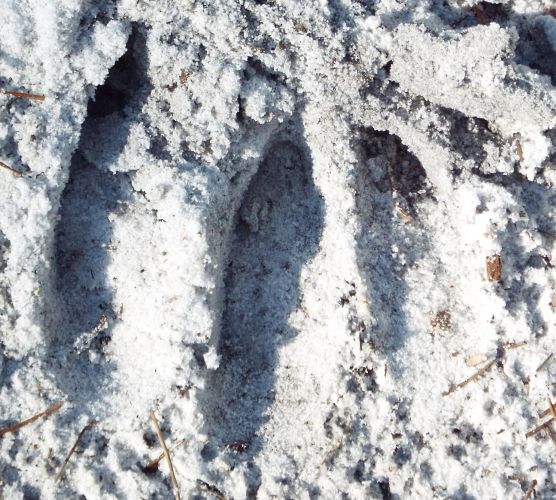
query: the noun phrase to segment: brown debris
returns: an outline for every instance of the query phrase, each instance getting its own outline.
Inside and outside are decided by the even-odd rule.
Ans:
[[[523,500],[527,500],[530,498],[534,491],[537,484],[537,480],[533,480],[530,485],[525,495],[524,494]]]
[[[180,79],[180,84],[183,86],[185,86],[191,74],[191,72],[187,70],[183,69],[180,74],[179,81]]]
[[[475,5],[470,8],[471,11],[475,16],[479,24],[485,25],[490,23],[490,19],[489,18],[480,6],[476,5]]]
[[[179,488],[175,474],[174,470],[173,465],[169,451],[166,445],[155,414],[152,410],[150,416],[153,423],[154,428],[166,459],[169,467],[170,475],[173,487],[176,500],[180,500],[180,495]]]
[[[484,366],[474,374],[462,382],[451,386],[449,390],[442,392],[442,396],[446,396],[450,394],[472,382],[478,379],[483,375],[489,371],[496,362],[496,358],[490,361]]]
[[[547,435],[551,440],[556,447],[556,436],[553,432],[550,424],[556,420],[556,409],[549,396],[548,401],[549,408],[543,412],[539,413],[539,418],[543,418],[547,416],[550,416],[549,420],[546,421],[534,429],[525,434],[527,438],[533,436],[539,432],[544,430]]]
[[[553,404],[549,397],[548,399],[549,409],[553,419],[556,419],[556,409]]]
[[[234,441],[226,445],[226,449],[233,451],[236,453],[243,453],[248,450],[249,445],[248,443],[244,441],[238,440],[239,441]]]
[[[211,494],[218,500],[225,500],[225,497],[222,491],[221,491],[215,486],[208,483],[207,482],[200,479],[197,479],[197,486],[202,490],[207,492]]]
[[[507,350],[512,349],[516,349],[524,346],[528,344],[528,342],[526,341],[523,341],[519,342],[508,342],[504,344],[503,345],[502,347]]]
[[[81,430],[76,439],[73,445],[70,449],[60,468],[60,469],[55,478],[55,482],[58,482],[62,477],[68,462],[77,447],[77,446],[83,435],[95,425],[98,423],[94,420],[92,420]]]
[[[333,447],[326,452],[319,464],[317,468],[320,469],[320,467],[332,457],[336,452],[340,450],[344,443],[345,439],[351,432],[353,427],[353,423],[351,419],[350,419],[346,426],[342,430],[342,434]]]
[[[141,469],[146,473],[153,473],[157,471],[159,466],[160,461],[165,457],[164,451],[155,458],[149,462],[146,466],[142,466]],[[173,452],[188,440],[181,439],[170,448],[168,451]]]
[[[556,447],[556,436],[552,430],[551,427],[546,427],[545,430],[546,433]]]
[[[443,310],[438,312],[430,319],[430,323],[433,328],[442,330],[447,331],[451,329],[452,325],[451,320],[451,316],[450,312],[446,310]]]
[[[486,258],[486,271],[487,277],[489,281],[494,281],[499,282],[502,278],[502,261],[500,255],[496,254]]]
[[[472,367],[476,366],[484,362],[485,358],[484,354],[479,354],[475,355],[469,356],[465,358],[465,362],[467,366]]]
[[[48,408],[44,411],[37,414],[25,420],[7,427],[3,429],[0,429],[0,436],[3,436],[5,434],[13,432],[41,418],[45,418],[58,411],[64,404],[64,402],[60,402],[53,405]]]
[[[518,156],[521,162],[525,159],[524,158],[523,149],[519,140],[517,137],[514,137],[514,145],[516,153]]]
[[[405,224],[408,224],[412,222],[413,218],[396,203],[395,206],[397,212],[400,217],[401,217]]]
[[[537,367],[536,371],[537,373],[543,369],[549,363],[553,356],[553,355],[552,351],[543,362]]]
[[[551,417],[551,419],[544,422],[535,428],[533,430],[529,431],[525,434],[526,438],[532,437],[541,431],[547,428],[551,423],[553,419]]]
[[[43,101],[46,97],[43,95],[34,94],[18,91],[12,91],[8,90],[0,89],[0,93],[3,94],[8,95],[19,98],[23,98],[31,100]]]
[[[547,416],[551,415],[551,409],[549,408],[541,412],[539,412],[538,418],[543,418]]]
[[[2,162],[0,162],[0,167],[1,167],[8,170],[14,174],[15,176],[19,177],[23,176],[21,172],[6,164]]]

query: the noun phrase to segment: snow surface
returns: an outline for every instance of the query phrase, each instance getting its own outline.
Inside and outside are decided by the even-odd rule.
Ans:
[[[556,497],[554,446],[545,430],[527,439],[556,393],[556,358],[542,364],[555,349],[556,279],[556,13],[552,1],[397,0],[102,0],[3,0],[0,12],[0,88],[45,95],[41,102],[0,94],[0,161],[23,174],[0,168],[0,430],[63,401],[62,410],[0,437],[0,498],[167,498],[173,495],[167,464],[145,468],[162,451],[148,415],[154,409],[171,452],[182,498],[522,498],[534,479],[536,499]],[[98,423],[83,434],[60,482],[53,480],[81,430],[93,419]],[[487,280],[486,260],[501,255],[502,280]],[[484,375],[458,386],[484,367]]]

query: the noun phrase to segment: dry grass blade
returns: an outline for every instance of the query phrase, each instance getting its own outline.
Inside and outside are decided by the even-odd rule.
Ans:
[[[12,91],[8,90],[0,89],[0,93],[7,95],[9,95],[14,97],[28,99],[33,100],[42,101],[46,98],[45,97],[44,95],[33,94],[19,91]]]
[[[546,359],[542,362],[536,370],[537,374],[540,371],[549,363],[553,356],[553,353],[550,353]]]
[[[490,361],[484,366],[474,374],[462,382],[454,385],[448,390],[443,392],[442,395],[446,396],[454,392],[459,389],[464,387],[468,384],[476,380],[489,371],[496,362],[496,358]]]
[[[549,420],[544,422],[534,429],[526,433],[526,439],[535,435],[539,432],[547,428],[551,423],[553,419],[552,418]]]
[[[48,408],[44,411],[37,414],[25,420],[7,427],[3,429],[0,429],[0,436],[3,436],[5,434],[13,432],[41,418],[46,417],[58,411],[64,404],[64,402],[60,402],[53,405]]]
[[[155,414],[151,410],[150,416],[158,438],[162,448],[168,464],[172,483],[174,488],[176,500],[180,500],[179,486],[178,485],[174,470],[173,465],[169,451],[166,445],[161,431]]]
[[[147,465],[143,467],[143,470],[152,471],[156,471],[161,460],[165,457],[165,453],[163,452],[154,459],[150,461]],[[182,439],[176,443],[169,449],[169,453],[174,451],[187,441],[186,439]]]
[[[530,485],[526,493],[523,498],[523,500],[527,500],[530,498],[534,491],[537,484],[537,480],[533,480]]]
[[[15,176],[20,177],[22,176],[22,173],[10,166],[2,162],[0,162],[0,167],[1,167],[8,170],[14,174]]]
[[[55,478],[55,482],[58,482],[61,478],[68,463],[70,458],[74,452],[77,446],[83,435],[97,423],[95,420],[92,420],[82,429],[62,464],[58,473]]]

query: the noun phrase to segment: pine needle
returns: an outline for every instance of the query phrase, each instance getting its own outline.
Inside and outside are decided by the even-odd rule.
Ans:
[[[448,390],[443,392],[441,396],[446,396],[454,392],[459,389],[464,387],[468,384],[478,379],[483,375],[490,370],[497,360],[496,358],[490,361],[484,366],[474,374],[462,382],[454,385]]]
[[[548,399],[549,409],[553,419],[556,419],[556,409],[552,402],[550,398],[548,396],[547,401]]]
[[[19,98],[23,98],[33,100],[42,101],[46,98],[45,97],[44,95],[33,94],[19,91],[13,91],[0,89],[0,93],[3,94],[8,95]]]
[[[539,366],[536,370],[537,373],[543,369],[549,362],[552,358],[553,357],[553,353],[551,352],[548,356]]]
[[[168,449],[166,445],[155,414],[152,410],[150,416],[158,438],[162,448],[168,464],[170,473],[171,480],[174,488],[176,500],[180,500],[179,486],[178,485],[170,454]]]
[[[14,168],[2,162],[0,162],[0,167],[1,167],[8,170],[14,174],[15,176],[20,177],[22,176],[22,173]]]
[[[163,452],[155,458],[150,461],[146,466],[141,468],[145,471],[156,471],[161,460],[165,457],[165,453]],[[184,439],[181,439],[170,448],[168,452],[173,452],[188,440]]]
[[[55,482],[58,482],[61,478],[64,472],[65,468],[76,448],[83,435],[97,423],[95,420],[92,420],[82,429],[70,450],[65,459],[58,473],[55,478]]]
[[[538,416],[539,420],[541,418],[543,418],[551,414],[551,412],[550,408],[547,409],[541,412],[539,412]]]
[[[551,427],[546,427],[545,430],[546,433],[556,447],[556,436],[552,430]]]
[[[537,480],[533,480],[530,485],[524,497],[523,496],[523,500],[527,500],[530,498],[534,491],[537,484]]]
[[[553,419],[552,418],[549,420],[544,422],[538,426],[534,429],[526,433],[526,438],[532,437],[541,431],[547,428],[551,423]]]
[[[3,429],[0,429],[0,436],[3,436],[5,434],[13,432],[41,418],[45,418],[58,411],[64,404],[64,402],[60,402],[53,405],[48,408],[44,411],[37,414],[25,420],[7,427]]]

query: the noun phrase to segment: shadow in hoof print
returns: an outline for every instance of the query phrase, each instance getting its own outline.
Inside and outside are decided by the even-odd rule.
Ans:
[[[273,389],[276,375],[275,370],[280,347],[295,337],[296,331],[289,323],[289,314],[297,308],[300,297],[300,273],[302,268],[316,252],[319,244],[324,217],[321,196],[313,183],[311,161],[307,148],[286,140],[272,143],[259,169],[251,181],[238,214],[235,230],[232,236],[228,271],[226,281],[226,294],[219,351],[222,356],[220,367],[211,377],[207,390],[207,421],[208,433],[218,447],[223,447],[245,459],[253,456],[261,449],[262,440],[256,435],[265,421],[265,413],[273,401]],[[219,452],[207,444],[204,457],[209,460]]]
[[[104,356],[105,345],[110,341],[108,326],[114,321],[115,313],[112,308],[112,286],[105,270],[108,266],[112,232],[109,215],[123,209],[122,202],[129,198],[131,190],[126,182],[122,182],[122,175],[101,172],[79,156],[74,158],[69,182],[64,191],[56,240],[56,285],[61,311],[61,319],[58,332],[51,348],[53,370],[60,388],[74,401],[95,401],[98,387],[103,384],[111,365]]]
[[[143,60],[144,36],[135,28],[128,42],[126,53],[116,62],[104,84],[96,89],[95,96],[89,103],[78,150],[72,160],[69,179],[62,196],[55,243],[55,278],[59,321],[54,329],[49,349],[49,370],[59,387],[76,405],[76,411],[81,411],[101,400],[101,393],[110,377],[112,366],[108,353],[110,345],[110,328],[118,318],[113,306],[113,290],[117,279],[107,274],[112,252],[118,245],[112,241],[112,218],[122,215],[133,201],[134,193],[127,173],[113,173],[108,170],[117,159],[128,138],[130,123],[138,117],[149,90],[145,82],[144,69],[138,61]]]
[[[408,292],[405,282],[406,271],[429,251],[428,233],[422,226],[417,213],[417,207],[420,201],[431,196],[432,188],[426,177],[425,171],[417,158],[403,145],[398,137],[388,133],[367,129],[361,135],[358,145],[361,166],[356,173],[357,193],[356,203],[361,228],[357,237],[357,255],[358,265],[369,292],[369,305],[373,321],[361,340],[369,343],[388,357],[395,360],[396,352],[401,349],[412,332],[405,310]],[[392,362],[393,371],[398,370],[398,363]]]

